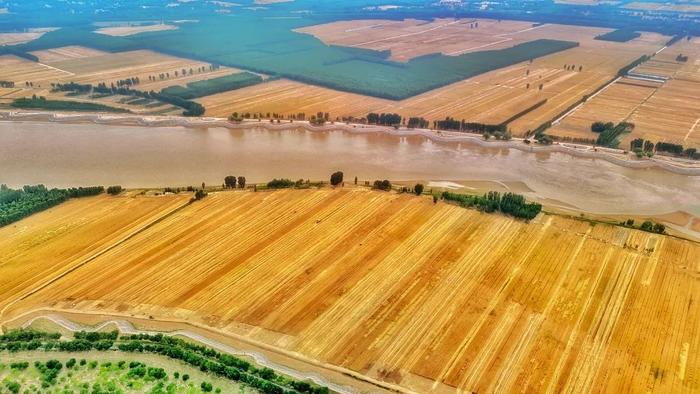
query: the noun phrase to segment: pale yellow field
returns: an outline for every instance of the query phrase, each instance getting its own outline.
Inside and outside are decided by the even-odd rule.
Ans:
[[[572,114],[563,119],[560,123],[552,127],[548,132],[553,135],[565,137],[580,138],[595,140],[599,135],[591,131],[591,124],[598,121],[618,123],[622,121],[627,121],[640,106],[645,101],[655,94],[661,84],[657,83],[638,81],[624,78],[603,91]]]
[[[99,29],[94,32],[98,33],[113,36],[128,36],[146,32],[174,30],[178,28],[177,26],[164,24],[155,24],[157,25],[134,26],[130,26],[108,27]]]
[[[0,33],[0,45],[14,45],[26,43],[34,40],[39,38],[48,32],[56,29],[54,28],[31,28],[24,32],[12,33]],[[7,13],[7,9],[0,8],[0,14]]]
[[[645,54],[652,54],[662,47],[669,37],[644,32],[641,37],[626,43],[600,41],[593,38],[609,29],[548,24],[532,28],[531,24],[522,22],[486,20],[460,20],[446,19],[420,24],[415,20],[394,21],[372,20],[337,22],[304,28],[300,31],[316,35],[329,44],[363,47],[380,50],[391,50],[393,59],[406,61],[413,57],[438,51],[448,54],[459,54],[453,45],[479,45],[509,39],[482,49],[494,49],[542,38],[549,38],[579,42],[581,46],[547,56],[487,73],[400,101],[385,100],[282,80],[203,98],[199,100],[207,109],[207,115],[225,117],[234,112],[278,113],[285,114],[328,112],[332,118],[354,117],[360,118],[371,112],[396,112],[405,117],[420,116],[432,121],[451,117],[474,122],[499,123],[546,98],[544,105],[509,124],[515,135],[522,135],[554,117],[585,95],[612,79],[620,68]],[[565,70],[566,65],[576,67],[572,70]]]
[[[139,219],[136,209],[147,204],[153,212],[178,203],[175,197],[149,202],[148,198],[102,197],[73,201],[0,230],[0,275],[11,280],[1,288],[6,319],[33,308],[50,306],[70,310],[130,313],[155,319],[173,317],[235,333],[421,392],[593,392],[696,392],[700,386],[700,303],[694,301],[700,293],[700,244],[629,229],[542,215],[529,224],[501,216],[434,202],[428,198],[358,189],[322,189],[266,192],[227,192],[212,194],[119,243],[113,234],[125,225],[115,217]],[[55,279],[50,285],[13,304],[14,299],[36,286],[37,280]],[[97,250],[105,251],[60,279],[56,274],[94,255]],[[77,218],[86,215],[96,217],[85,225]],[[113,238],[111,242],[93,246],[94,240]],[[134,230],[147,220],[130,223]]]
[[[448,55],[456,55],[477,50],[492,49],[514,45],[512,35],[532,27],[532,23],[516,21],[499,21],[482,19],[451,19],[436,19],[429,22],[413,19],[407,19],[402,21],[380,20],[364,20],[342,21],[302,28],[295,31],[313,35],[329,45],[335,45],[364,48],[381,51],[386,50],[391,51],[391,60],[406,61],[419,56],[438,52]]]
[[[103,82],[109,85],[123,79],[138,77],[140,81],[136,88],[143,91],[159,91],[169,86],[182,85],[196,81],[215,78],[241,71],[235,68],[221,67],[216,70],[209,70],[209,63],[165,55],[145,50],[117,53],[110,53],[79,46],[68,46],[32,52],[40,61],[34,62],[10,55],[0,56],[0,65],[3,71],[2,79],[16,82],[16,89],[4,89],[0,90],[0,102],[8,103],[17,98],[29,97],[34,94],[51,98],[79,101],[98,101],[105,104],[123,107],[138,113],[161,111],[137,105],[125,105],[118,102],[124,97],[113,96],[96,100],[87,96],[67,97],[61,93],[51,93],[51,83],[66,83],[70,82],[96,84]],[[27,86],[25,82],[31,82],[34,86]],[[167,77],[160,79],[161,73]],[[151,75],[156,80],[148,80]],[[204,67],[203,72],[198,69]],[[173,114],[182,112],[177,110]]]
[[[568,116],[560,123],[549,130],[552,135],[580,138],[596,139],[597,135],[590,131],[590,124],[596,121],[611,122],[629,121],[635,124],[635,130],[621,139],[621,148],[628,149],[630,141],[636,138],[642,138],[657,142],[661,141],[679,144],[689,147],[700,148],[700,55],[700,39],[689,40],[683,39],[655,56],[635,69],[636,73],[656,75],[669,78],[667,82],[661,83],[623,79],[588,101],[574,113]],[[688,57],[688,62],[679,62],[675,59],[680,53]]]
[[[675,3],[667,2],[669,3],[655,2],[631,2],[624,5],[623,7],[626,8],[638,10],[668,11],[685,12],[700,12],[700,3],[691,1],[685,3]]]

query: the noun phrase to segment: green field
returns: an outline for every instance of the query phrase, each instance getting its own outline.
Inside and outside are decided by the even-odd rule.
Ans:
[[[610,41],[615,42],[626,42],[636,38],[640,37],[641,34],[631,29],[618,29],[595,37],[596,40]]]
[[[245,359],[232,356],[190,341],[161,334],[120,335],[118,331],[78,332],[69,335],[53,332],[28,329],[11,330],[0,337],[0,393],[39,392],[70,393],[118,393],[123,392],[164,394],[168,393],[231,392],[274,394],[329,394],[328,388],[295,379],[279,374],[267,367],[260,367]]]
[[[0,393],[21,393],[52,392],[63,393],[202,393],[211,383],[213,392],[248,394],[259,393],[255,389],[224,379],[214,377],[197,369],[166,358],[152,355],[127,355],[114,352],[88,352],[80,354],[60,353],[48,353],[39,351],[2,354],[0,365]],[[46,365],[50,360],[59,361],[61,368],[55,362],[50,364],[57,372],[47,370]],[[47,377],[47,372],[57,375]]]
[[[436,54],[423,56],[402,64],[388,60],[389,53],[356,48],[329,46],[309,35],[298,33],[291,30],[317,22],[303,19],[268,19],[241,15],[234,18],[221,16],[208,18],[195,23],[181,25],[178,30],[145,33],[127,37],[113,37],[92,33],[89,28],[66,28],[49,33],[19,49],[27,51],[70,45],[81,45],[114,52],[137,49],[149,49],[173,55],[197,59],[216,64],[240,68],[341,90],[391,99],[402,99],[489,71],[577,46],[575,42],[542,39],[499,50],[483,51],[454,56]]]
[[[261,83],[263,80],[259,75],[247,72],[243,72],[210,79],[188,83],[186,87],[180,86],[173,86],[163,89],[161,93],[182,98],[188,100],[233,90]]]

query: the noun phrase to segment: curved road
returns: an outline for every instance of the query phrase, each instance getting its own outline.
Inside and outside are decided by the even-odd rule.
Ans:
[[[25,322],[22,327],[27,329],[34,321],[43,319],[47,320],[64,328],[72,332],[84,331],[88,332],[93,331],[98,331],[110,325],[115,325],[120,332],[124,334],[160,334],[170,336],[182,336],[203,344],[222,352],[233,355],[251,357],[258,365],[269,368],[277,372],[291,377],[298,380],[308,380],[318,385],[327,387],[334,392],[345,394],[356,394],[360,392],[352,387],[335,384],[319,374],[307,372],[301,372],[271,361],[264,355],[258,352],[252,351],[248,351],[236,349],[230,346],[188,330],[178,330],[170,332],[165,332],[142,330],[137,329],[129,321],[117,319],[106,321],[94,327],[81,325],[56,314],[49,314],[37,316]]]

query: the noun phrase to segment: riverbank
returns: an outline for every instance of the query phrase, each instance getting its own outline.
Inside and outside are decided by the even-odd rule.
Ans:
[[[172,116],[147,116],[100,114],[75,114],[34,111],[0,111],[0,121],[21,121],[71,123],[85,123],[109,125],[153,127],[218,128],[237,130],[242,129],[259,128],[278,131],[300,129],[311,131],[333,131],[337,130],[355,133],[375,133],[401,137],[410,137],[419,136],[435,142],[467,143],[482,147],[501,149],[513,149],[525,152],[538,153],[562,153],[578,157],[603,160],[619,166],[635,169],[646,169],[655,168],[681,175],[700,176],[700,163],[686,160],[667,157],[638,159],[622,150],[569,143],[555,143],[551,145],[540,145],[532,141],[520,138],[514,138],[508,141],[496,140],[485,140],[479,134],[421,129],[412,129],[360,124],[333,123],[320,126],[311,125],[308,121],[290,121],[271,122],[267,120],[247,120],[240,122],[231,122],[223,118],[191,118]]]

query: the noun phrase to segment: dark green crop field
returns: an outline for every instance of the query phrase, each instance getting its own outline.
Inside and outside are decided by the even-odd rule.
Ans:
[[[595,37],[596,40],[610,41],[617,42],[626,42],[639,37],[642,35],[640,33],[630,29],[618,29]]]
[[[247,72],[242,72],[205,80],[188,83],[186,87],[180,86],[172,86],[162,90],[161,93],[182,98],[188,100],[237,89],[257,84],[263,81],[259,75]]]
[[[577,46],[575,42],[552,40],[537,40],[501,50],[481,51],[457,56],[429,55],[413,59],[405,64],[388,60],[389,53],[355,48],[329,46],[309,35],[294,32],[293,29],[317,22],[301,19],[270,19],[240,15],[214,17],[194,23],[183,24],[176,30],[145,33],[127,37],[113,37],[91,33],[89,28],[66,28],[49,33],[19,49],[28,51],[70,45],[81,45],[114,52],[137,49],[150,49],[168,54],[197,59],[216,64],[241,68],[336,89],[396,100],[405,98],[489,71]]]

